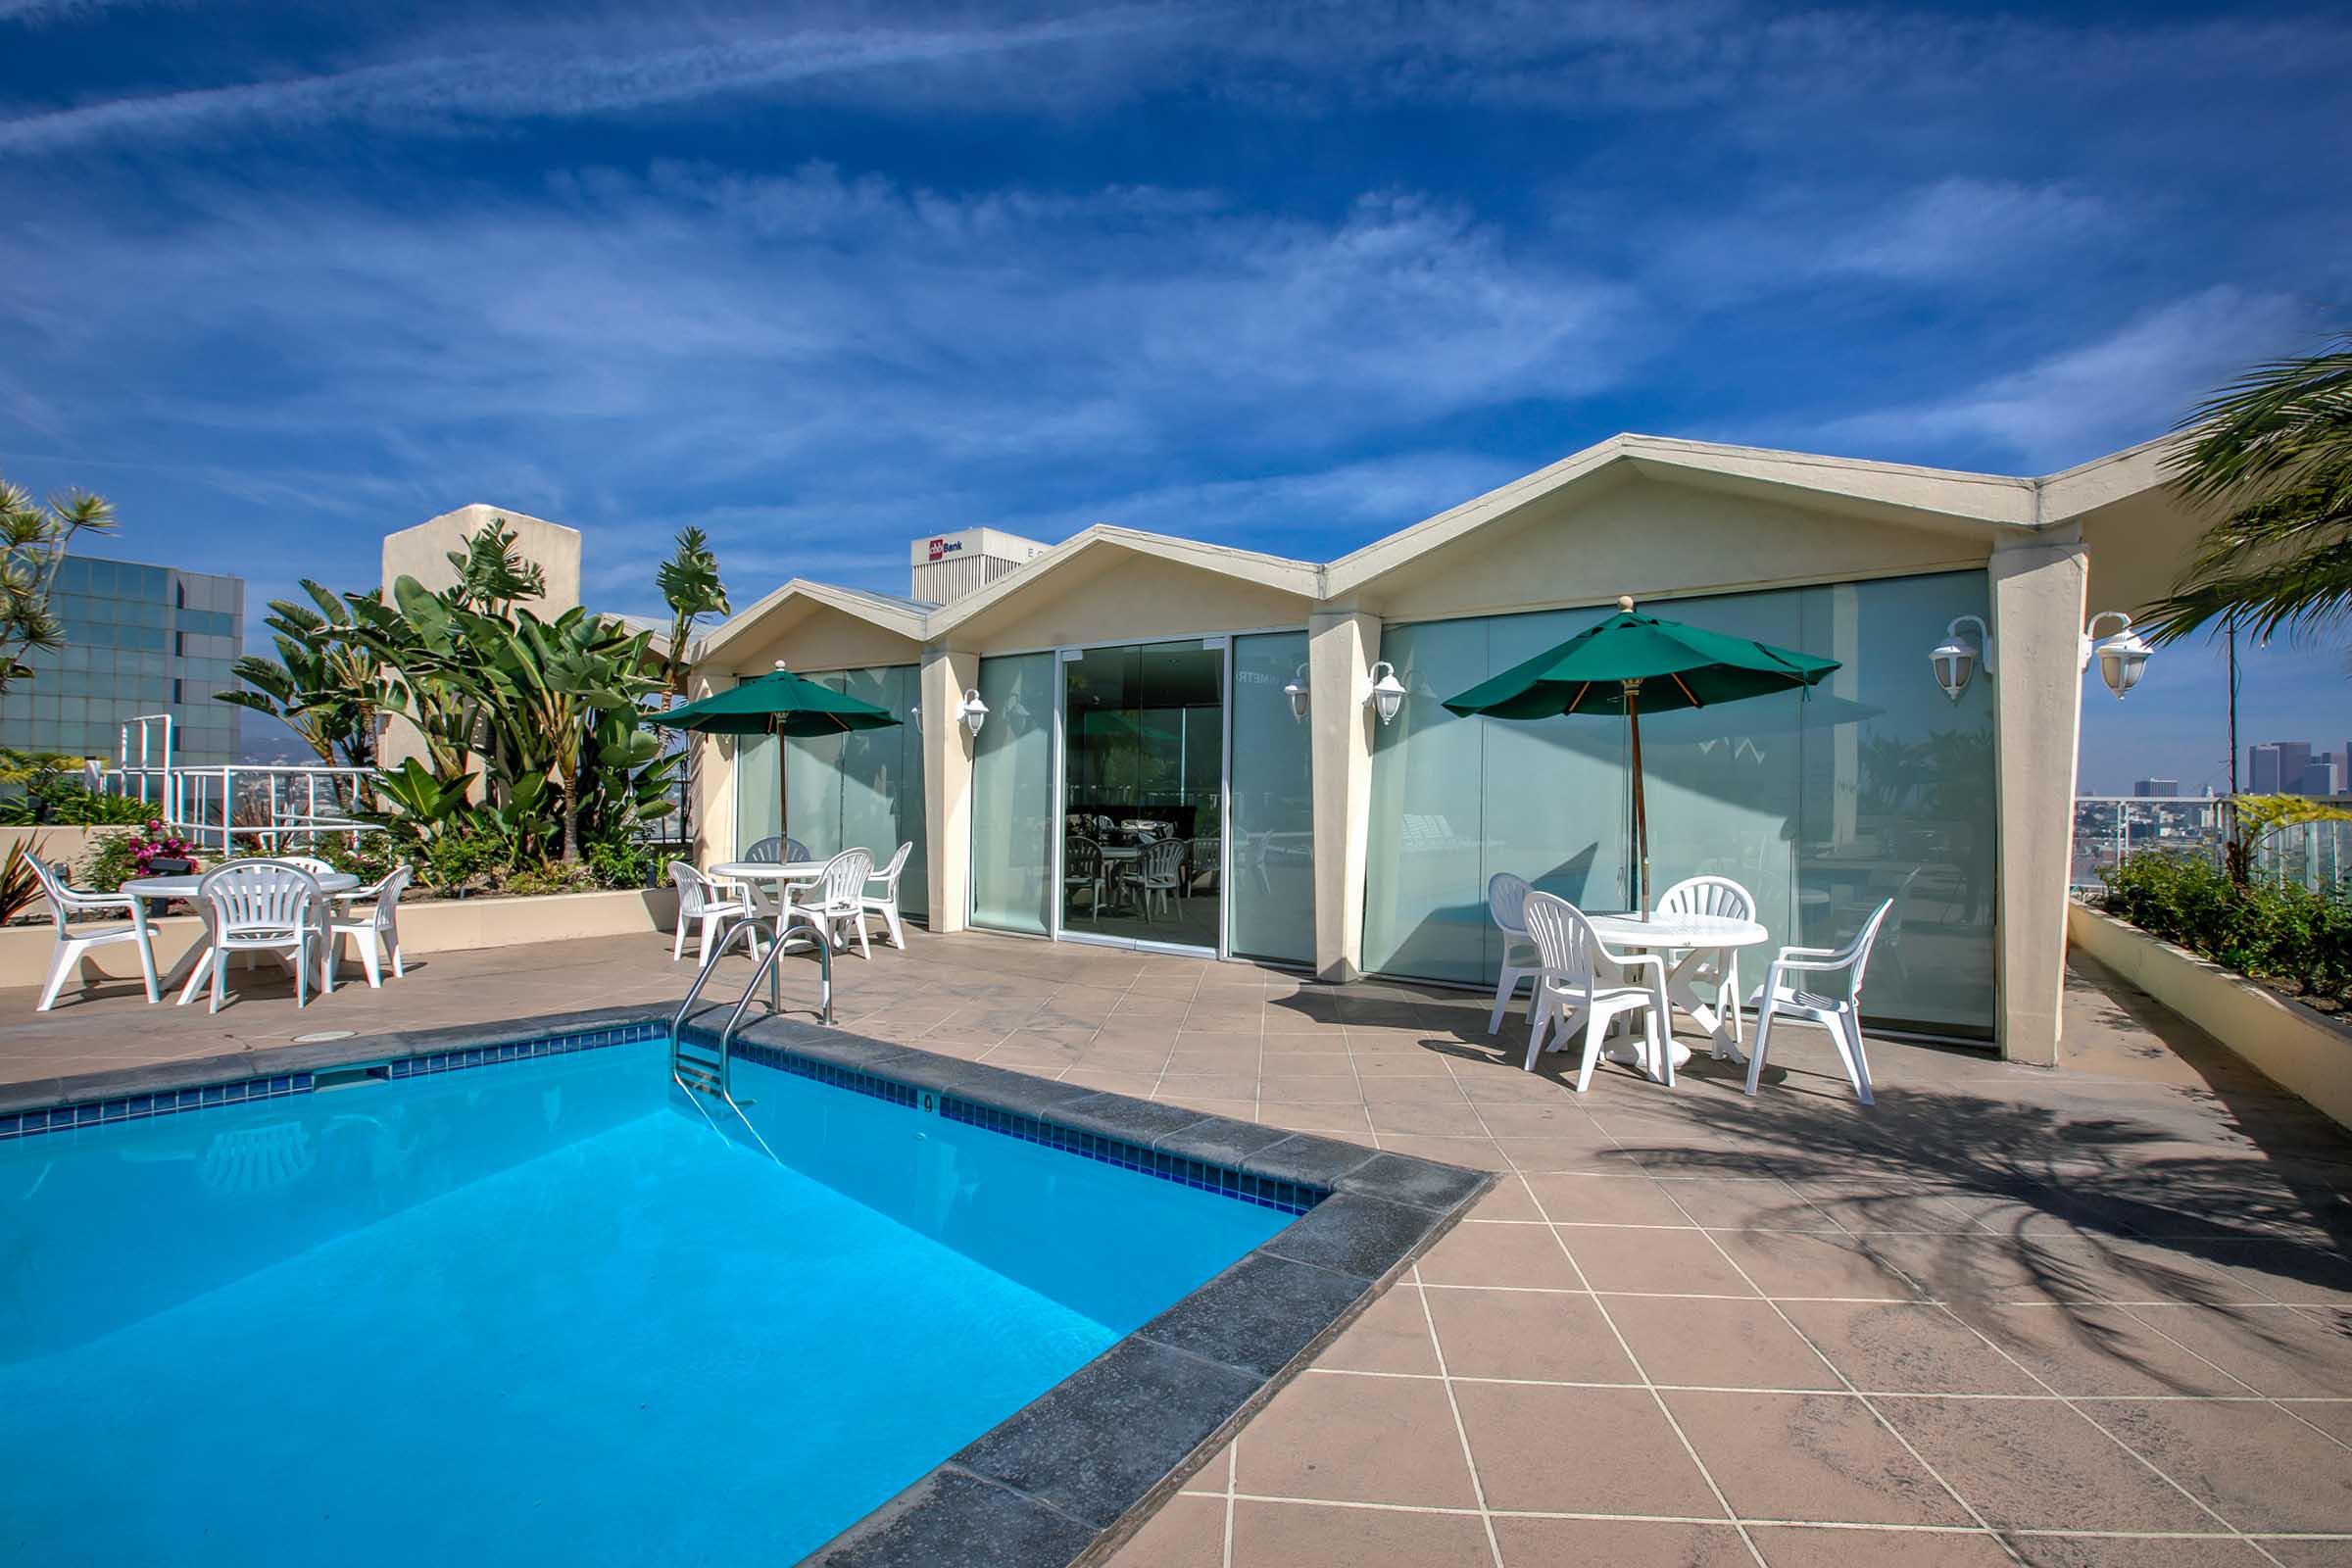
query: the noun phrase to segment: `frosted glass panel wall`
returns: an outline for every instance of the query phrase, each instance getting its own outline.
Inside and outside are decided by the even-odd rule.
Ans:
[[[1954,615],[1986,612],[1984,575],[1968,572],[1658,603],[1659,614],[1840,660],[1842,667],[1815,691],[1647,717],[1643,725],[1653,877],[1660,887],[1701,872],[1731,875],[1754,892],[1774,944],[1832,945],[1846,939],[1881,899],[1897,906],[1864,994],[1870,1017],[1959,1034],[1989,1034],[1993,1020],[1991,922],[1995,790],[1988,683],[1975,683],[1957,706],[1940,695],[1923,654]],[[1585,628],[1605,612],[1584,610],[1386,627],[1381,648],[1412,694],[1395,724],[1376,732],[1364,962],[1383,972],[1490,983],[1500,954],[1483,904],[1486,877],[1507,868],[1587,908],[1625,908],[1628,807],[1623,720],[1562,717],[1532,724],[1452,717],[1441,701]],[[1770,949],[1754,949],[1743,959],[1758,981]]]
[[[1308,660],[1304,632],[1236,637],[1232,697],[1232,877],[1230,889],[1231,951],[1237,956],[1311,964],[1314,954],[1314,866],[1309,725],[1294,718],[1284,690]]]
[[[720,744],[734,747],[734,766],[736,771],[734,855],[743,855],[759,840],[782,833],[777,771],[778,742],[773,736],[725,738]]]
[[[899,886],[899,905],[903,913],[919,917],[927,913],[927,858],[920,735],[910,716],[920,688],[917,666],[903,664],[811,674],[809,680],[885,709],[902,721],[896,726],[820,737],[791,738],[786,744],[792,835],[820,859],[853,846],[870,850],[880,870],[903,841],[913,845]]]
[[[974,745],[971,873],[973,925],[1041,935],[1049,930],[1052,828],[1057,814],[1053,797],[1053,724],[1057,700],[1055,659],[1051,653],[981,659],[977,688],[990,712]]]

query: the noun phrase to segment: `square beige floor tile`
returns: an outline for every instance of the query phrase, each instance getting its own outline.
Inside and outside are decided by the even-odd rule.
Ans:
[[[2014,1568],[2014,1560],[1993,1535],[1979,1531],[1964,1532],[1867,1530],[1860,1531],[1791,1526],[1749,1526],[1749,1532],[1769,1568]]]
[[[1832,1390],[1845,1387],[1832,1368],[1767,1300],[1662,1297],[1607,1298],[1609,1316],[1652,1383],[1778,1390]]]
[[[1495,1509],[1704,1517],[1722,1513],[1703,1477],[1648,1391],[1467,1383],[1455,1385],[1455,1395],[1489,1506]]]
[[[2040,1384],[1939,1305],[1930,1303],[1782,1300],[1778,1305],[1856,1387],[1865,1392],[2038,1395],[2046,1392]]]
[[[1634,1225],[1690,1228],[1695,1224],[1672,1200],[1658,1183],[1643,1175],[1620,1176],[1550,1173],[1527,1177],[1527,1185],[1550,1220],[1562,1224]]]
[[[1448,1376],[1457,1377],[1636,1385],[1642,1380],[1592,1298],[1581,1295],[1448,1288],[1426,1293]]]
[[[1844,1396],[1731,1394],[1671,1391],[1663,1396],[1712,1478],[1740,1516],[1904,1525],[1969,1525],[1975,1521],[1936,1479],[1874,1414],[1864,1399]]]
[[[1504,1568],[1561,1568],[1581,1564],[1667,1568],[1752,1568],[1753,1560],[1736,1526],[1627,1519],[1552,1519],[1504,1517],[1495,1519],[1494,1527]]]
[[[1709,1233],[1765,1296],[1821,1298],[1908,1299],[1918,1295],[1912,1282],[1873,1251],[1872,1244],[1846,1235],[1782,1231],[1740,1230]]]
[[[1550,1227],[1508,1224],[1461,1224],[1443,1238],[1421,1258],[1417,1270],[1424,1284],[1564,1290],[1581,1289],[1583,1282]]]
[[[1409,1282],[1399,1282],[1370,1303],[1314,1360],[1313,1366],[1338,1370],[1436,1376],[1441,1369],[1422,1292]]]
[[[2285,1306],[2224,1305],[2219,1307],[2134,1306],[2131,1315],[2259,1392],[2276,1396],[2352,1396],[2352,1313],[2316,1314]]]
[[[2057,1393],[2070,1396],[2171,1395],[2241,1395],[2249,1392],[2243,1383],[2156,1331],[2133,1310],[2095,1303],[2057,1303],[2046,1305],[1992,1305],[1963,1303],[1953,1306],[1956,1315]],[[2159,1309],[2201,1312],[2207,1309]]]
[[[1881,1410],[1929,1464],[1995,1528],[2094,1531],[2168,1531],[2223,1533],[2210,1514],[2149,1469],[2085,1416],[2053,1399],[1924,1398],[1886,1399]]]
[[[2241,1531],[2316,1531],[2352,1533],[2352,1454],[2327,1436],[2268,1402],[2236,1400],[2133,1401],[2096,1400],[2082,1404],[2093,1419]]]
[[[1223,1568],[1227,1505],[1223,1499],[1179,1495],[1168,1498],[1161,1508],[1107,1561],[1115,1568]]]
[[[2005,1537],[2029,1568],[2251,1568],[2274,1561],[2248,1542],[2232,1537],[2173,1537],[2149,1539],[2013,1535]],[[2300,1557],[2292,1544],[2268,1544],[2277,1560],[2293,1568],[2341,1568],[2344,1543],[2325,1543],[2326,1556]]]
[[[1247,1426],[1237,1443],[1237,1491],[1254,1495],[1473,1508],[1475,1498],[1445,1386],[1435,1380],[1332,1374],[1302,1376],[1286,1388]]]
[[[1593,1290],[1612,1293],[1678,1294],[1752,1297],[1758,1294],[1702,1231],[1685,1230],[1561,1226],[1557,1231]]]
[[[1243,1501],[1235,1505],[1233,1568],[1491,1568],[1493,1560],[1485,1529],[1477,1516]]]

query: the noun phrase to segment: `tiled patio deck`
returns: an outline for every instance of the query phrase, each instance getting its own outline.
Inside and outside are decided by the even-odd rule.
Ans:
[[[2049,1073],[1892,1041],[1873,1044],[1879,1106],[1855,1106],[1818,1036],[1790,1030],[1756,1101],[1702,1056],[1673,1093],[1606,1068],[1584,1100],[1508,1060],[1518,1022],[1490,1039],[1481,998],[1391,985],[1325,988],[1246,966],[919,931],[911,952],[841,962],[844,1027],[1002,1065],[1504,1172],[1488,1199],[1186,1486],[1112,1560],[1123,1568],[1617,1563],[2197,1565],[2352,1562],[2352,1141],[2109,976],[2079,971],[2070,1000],[2068,1067]],[[651,938],[441,956],[383,993],[350,989],[299,1014],[273,984],[224,1012],[147,1007],[128,991],[33,1018],[30,992],[0,993],[0,1081],[249,1049],[323,1029],[368,1032],[681,995],[688,977]]]

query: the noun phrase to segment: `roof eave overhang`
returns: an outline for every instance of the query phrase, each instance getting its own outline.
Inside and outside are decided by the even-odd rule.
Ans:
[[[697,645],[695,662],[709,661],[730,644],[773,619],[777,613],[793,607],[795,601],[831,610],[918,643],[925,639],[925,615],[913,611],[897,611],[863,596],[821,583],[795,577],[714,628]]]
[[[927,618],[927,636],[938,639],[1089,557],[1105,550],[1119,550],[1293,594],[1310,603],[1323,597],[1323,570],[1314,564],[1105,524],[1098,524],[1081,531],[979,590],[932,612]]]

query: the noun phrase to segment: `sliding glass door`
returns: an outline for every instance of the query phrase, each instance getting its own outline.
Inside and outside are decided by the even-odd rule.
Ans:
[[[1062,669],[1062,816],[1059,928],[1063,937],[1217,951],[1221,940],[1226,753],[1226,639],[1198,639],[1063,651]]]

